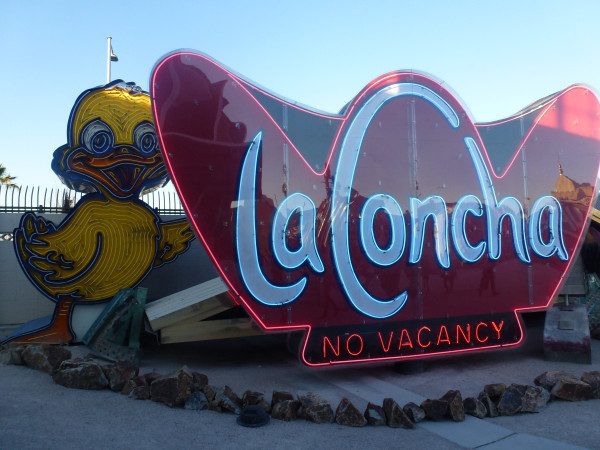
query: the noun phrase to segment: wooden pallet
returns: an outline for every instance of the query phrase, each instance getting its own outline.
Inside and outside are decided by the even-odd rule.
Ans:
[[[591,210],[590,214],[591,220],[599,224],[600,224],[600,210],[597,209],[592,207]]]
[[[191,342],[233,338],[262,335],[264,333],[248,318],[237,318],[235,319],[207,320],[196,322],[190,322],[178,324],[161,329],[161,343],[172,343]]]
[[[215,316],[236,307],[228,292],[228,288],[219,277],[170,295],[146,305],[146,315],[153,330],[160,333],[160,343],[175,343],[201,341],[259,335],[263,332],[248,318],[238,318],[214,319]]]

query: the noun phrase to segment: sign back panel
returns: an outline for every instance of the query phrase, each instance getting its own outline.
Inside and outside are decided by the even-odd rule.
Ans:
[[[546,309],[555,295],[581,243],[591,205],[595,202],[600,156],[600,105],[593,91],[577,84],[534,104],[513,117],[493,123],[476,124],[461,103],[443,84],[422,73],[397,71],[372,80],[339,114],[326,114],[280,98],[203,55],[191,52],[177,52],[167,56],[155,66],[151,80],[151,95],[158,136],[166,164],[195,230],[234,296],[265,331],[306,330],[300,357],[308,365],[411,358],[513,346],[524,340],[519,311]]]

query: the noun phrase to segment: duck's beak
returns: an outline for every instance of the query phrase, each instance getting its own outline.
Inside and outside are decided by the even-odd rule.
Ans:
[[[163,165],[161,156],[158,152],[148,155],[139,152],[135,147],[128,145],[119,145],[105,155],[94,155],[82,149],[75,150],[71,157],[71,167],[78,172],[85,174],[100,183],[108,190],[119,196],[130,195],[142,188],[144,180],[150,176],[154,178],[165,174],[166,170]]]

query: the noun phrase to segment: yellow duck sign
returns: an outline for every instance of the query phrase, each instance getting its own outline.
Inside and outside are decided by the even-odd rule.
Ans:
[[[168,178],[159,150],[151,112],[149,95],[134,85],[117,80],[106,85],[83,92],[73,105],[68,124],[68,143],[54,151],[52,169],[69,188],[86,193],[59,225],[31,212],[24,214],[14,234],[15,250],[22,269],[34,285],[46,296],[57,304],[51,323],[38,326],[8,338],[14,342],[68,343],[74,340],[69,321],[72,308],[76,303],[93,303],[108,301],[120,290],[138,285],[151,270],[173,260],[188,249],[193,236],[186,219],[163,222],[156,212],[139,198],[143,194],[167,184]]]

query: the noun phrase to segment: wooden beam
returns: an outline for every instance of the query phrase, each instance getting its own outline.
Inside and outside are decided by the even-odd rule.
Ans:
[[[202,341],[261,335],[264,333],[249,318],[239,318],[237,319],[207,320],[194,323],[176,324],[171,326],[165,327],[160,330],[161,344]]]
[[[591,218],[591,220],[599,224],[600,224],[600,210],[599,210],[595,208],[591,208],[590,214]]]
[[[192,318],[196,320],[206,319],[235,306],[228,294],[228,288],[220,278],[216,278],[149,303],[146,307],[146,314],[153,330],[157,331],[165,327],[174,325],[182,321]]]
[[[222,294],[203,301],[197,306],[197,312],[191,312],[179,321],[173,321],[161,326],[161,329],[167,326],[181,325],[195,323],[207,319],[209,319],[218,314],[234,307],[229,296],[226,294]]]

